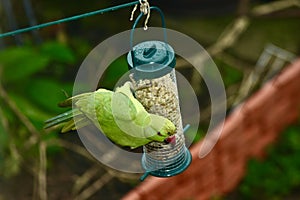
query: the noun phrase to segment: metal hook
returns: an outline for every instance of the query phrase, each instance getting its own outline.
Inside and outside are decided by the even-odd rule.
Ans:
[[[134,14],[137,9],[138,5],[139,4],[135,4],[135,5],[131,13],[130,21],[133,21]]]
[[[144,30],[147,30],[148,28],[147,23],[148,25],[148,21],[150,17],[150,5],[148,1],[146,0],[139,0],[140,4],[140,12],[147,16],[144,23]],[[135,4],[135,5],[131,13],[130,21],[132,21],[134,16],[134,14],[137,9],[138,4]]]

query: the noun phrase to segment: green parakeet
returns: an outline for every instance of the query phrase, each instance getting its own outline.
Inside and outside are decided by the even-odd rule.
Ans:
[[[158,115],[148,113],[142,105],[133,95],[131,91],[131,82],[127,82],[122,86],[117,88],[114,92],[104,89],[99,89],[94,92],[84,93],[70,98],[61,103],[60,106],[65,107],[73,105],[73,109],[46,121],[46,128],[58,125],[63,126],[61,132],[68,132],[68,131],[83,127],[92,123],[113,142],[119,145],[134,148],[136,148],[146,144],[152,141],[164,142],[175,133],[176,129],[174,124],[168,119]],[[75,127],[74,117],[76,121],[76,125]]]

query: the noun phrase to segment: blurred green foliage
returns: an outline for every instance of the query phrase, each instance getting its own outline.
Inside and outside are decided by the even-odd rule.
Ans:
[[[11,48],[4,50],[6,51],[1,52],[0,57],[2,67],[2,71],[1,78],[4,83],[7,83],[16,81],[20,81],[24,79],[46,67],[49,61],[48,57],[42,54],[40,54],[31,47],[25,47],[21,48]],[[30,58],[32,59],[27,59]]]
[[[128,79],[125,79],[128,71],[128,66],[126,56],[121,56],[110,64],[110,65],[105,71],[103,75],[99,81],[99,87],[103,88],[112,89],[110,90],[114,89],[115,85],[119,80],[126,80]]]
[[[232,84],[237,84],[241,82],[243,78],[243,72],[227,64],[220,59],[214,59],[215,64],[219,67],[217,68],[219,69],[222,76],[223,81],[226,88],[229,86],[234,85]]]
[[[300,153],[300,129],[299,125],[295,125],[288,128],[281,136],[277,144],[269,147],[266,160],[251,160],[248,165],[248,169],[247,174],[239,188],[239,193],[240,199],[282,199],[292,191],[296,187],[300,185],[300,161],[299,157]]]
[[[74,51],[66,45],[56,41],[50,41],[38,46],[28,45],[20,47],[10,47],[0,52],[0,81],[2,90],[0,102],[0,176],[8,177],[18,174],[22,163],[32,162],[38,155],[38,145],[37,143],[30,146],[26,145],[29,139],[33,134],[28,126],[33,126],[36,130],[41,132],[39,136],[41,140],[46,140],[57,135],[53,134],[44,134],[43,127],[45,120],[64,110],[57,107],[57,103],[65,99],[66,97],[65,93],[71,95],[72,91],[72,82],[66,81],[63,77],[68,77],[68,68],[73,68],[77,60]],[[29,120],[27,125],[22,117]]]
[[[38,46],[34,46],[29,44],[21,47],[10,47],[0,52],[0,85],[5,91],[6,98],[0,97],[0,176],[8,177],[19,174],[22,163],[33,162],[38,156],[38,143],[28,147],[27,143],[29,139],[33,134],[24,122],[20,118],[21,115],[29,119],[29,123],[39,132],[40,141],[45,141],[57,136],[57,134],[47,134],[43,128],[45,120],[67,110],[57,106],[58,103],[64,100],[72,95],[72,91],[74,74],[82,61],[90,49],[89,45],[83,41],[79,40],[74,40],[70,46],[66,45],[57,41],[48,41]],[[101,87],[113,89],[116,83],[128,70],[128,67],[125,55],[112,62],[99,81]],[[57,147],[48,146],[47,151],[50,155],[58,151]],[[15,104],[17,111],[10,106]]]

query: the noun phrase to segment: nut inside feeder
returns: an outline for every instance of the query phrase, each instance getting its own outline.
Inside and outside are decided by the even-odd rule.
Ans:
[[[169,177],[179,174],[187,168],[191,161],[191,156],[189,151],[185,146],[184,134],[180,110],[177,86],[175,71],[174,67],[176,63],[174,50],[171,46],[164,42],[160,41],[147,41],[138,44],[132,48],[127,57],[128,63],[131,69],[130,77],[135,89],[135,96],[142,104],[149,113],[157,114],[165,117],[172,121],[176,127],[176,133],[168,138],[166,143],[152,142],[144,146],[143,149],[144,153],[142,159],[142,166],[146,172],[141,178],[143,180],[149,174],[160,177]]]

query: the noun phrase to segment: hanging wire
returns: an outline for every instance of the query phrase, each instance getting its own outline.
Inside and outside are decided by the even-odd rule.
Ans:
[[[94,11],[82,14],[77,15],[70,17],[54,21],[41,24],[25,28],[12,31],[1,34],[0,33],[0,38],[11,36],[22,33],[38,29],[53,25],[54,25],[71,21],[78,20],[78,19],[104,13],[117,10],[123,8],[139,4],[141,2],[139,1],[134,1],[132,2],[131,2],[115,6],[107,8]],[[146,1],[145,1],[143,2],[148,2]]]

